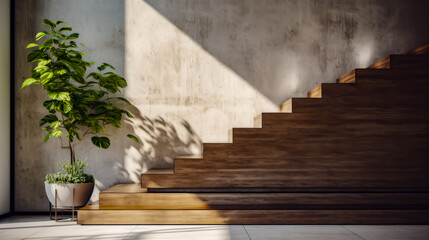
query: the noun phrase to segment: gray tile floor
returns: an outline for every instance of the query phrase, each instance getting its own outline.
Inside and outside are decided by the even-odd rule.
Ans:
[[[305,240],[309,239],[314,240],[360,240],[364,239],[371,240],[412,240],[410,239],[422,240],[429,239],[429,225],[316,225],[98,225],[84,226],[78,225],[74,222],[57,222],[51,221],[45,216],[14,216],[0,220],[0,239],[56,239],[68,240],[73,239],[137,239],[162,240],[160,239],[182,240],[269,240],[283,240],[294,239]]]

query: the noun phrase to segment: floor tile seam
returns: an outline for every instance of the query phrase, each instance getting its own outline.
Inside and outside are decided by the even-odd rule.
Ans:
[[[248,232],[245,226],[246,225],[242,225],[242,226],[244,229],[247,235],[249,240],[252,240],[249,233]]]
[[[354,232],[345,226],[343,225],[338,225],[340,226],[353,234],[363,240],[367,240],[367,239]]]
[[[127,238],[137,227],[137,225],[135,225],[133,229],[126,234],[123,238],[120,238],[123,240]]]
[[[20,239],[23,239],[21,240],[27,239],[36,234],[44,230],[46,230],[45,227],[41,227],[40,230],[37,231],[26,236]]]

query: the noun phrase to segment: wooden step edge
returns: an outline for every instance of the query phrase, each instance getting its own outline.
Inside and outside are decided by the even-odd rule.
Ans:
[[[409,52],[409,54],[429,54],[429,43],[424,45],[423,45]]]
[[[190,160],[192,159],[199,160],[203,159],[203,156],[201,155],[182,155],[184,156],[179,156],[175,157],[175,160],[184,160],[182,159]]]
[[[228,130],[228,143],[233,143],[233,129],[232,128]]]
[[[159,168],[152,168],[154,169],[149,169],[149,170],[141,174],[144,175],[169,175],[174,174],[174,169],[167,168],[163,169]]]
[[[141,184],[139,183],[129,183],[125,184],[117,184],[99,193],[101,194],[120,193],[146,193],[147,191],[147,189],[145,188],[141,188]]]
[[[322,98],[322,84],[321,84],[317,86],[308,92],[307,95],[308,98]]]
[[[389,69],[391,66],[390,61],[391,63],[391,56],[386,56],[388,57],[385,57],[376,62],[368,67],[368,68],[373,69]]]
[[[292,100],[293,102],[292,98],[289,99],[285,101],[285,102],[281,104],[280,108],[280,112],[288,113],[292,113]]]
[[[257,128],[261,128],[262,126],[262,113],[254,117],[254,127]]]
[[[79,209],[77,224],[429,224],[429,210],[328,210],[114,210],[92,209]]]
[[[355,83],[355,69],[342,76],[337,79],[337,83]]]

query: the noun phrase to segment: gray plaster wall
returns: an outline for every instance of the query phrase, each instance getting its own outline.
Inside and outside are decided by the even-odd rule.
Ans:
[[[10,0],[0,0],[0,25],[3,32],[0,36],[0,110],[2,114],[0,116],[0,215],[5,214],[10,212],[10,107],[11,103],[10,98],[10,46],[11,48],[10,39]]]
[[[113,64],[127,78],[129,86],[123,93],[135,105],[130,110],[136,118],[125,122],[122,129],[112,129],[109,133],[112,137],[112,147],[108,150],[93,148],[87,138],[76,149],[79,158],[88,158],[88,171],[96,176],[97,192],[119,182],[138,182],[140,173],[154,167],[171,167],[174,156],[200,153],[201,142],[226,142],[229,127],[253,127],[253,117],[261,112],[278,111],[280,104],[291,97],[304,97],[308,91],[322,82],[334,82],[336,78],[356,67],[364,67],[391,53],[402,53],[429,42],[428,15],[429,6],[425,1],[359,0],[294,0],[286,1],[264,0],[178,0],[21,0],[16,3],[16,112],[16,194],[16,211],[47,211],[47,203],[42,182],[45,174],[56,170],[56,162],[67,160],[68,152],[59,149],[60,143],[55,138],[43,144],[43,133],[37,122],[46,112],[42,105],[46,97],[42,89],[32,88],[18,90],[18,86],[30,75],[31,67],[25,60],[28,51],[25,47],[42,27],[40,23],[43,18],[66,20],[81,36],[80,41],[86,45],[82,50],[89,54],[88,60]],[[130,131],[142,138],[143,144],[134,144],[124,137]],[[98,197],[95,191],[93,201]]]

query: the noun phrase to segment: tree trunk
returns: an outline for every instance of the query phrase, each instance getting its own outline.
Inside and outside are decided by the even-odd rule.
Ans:
[[[69,141],[70,156],[70,162],[72,166],[76,165],[75,164],[75,154],[74,149],[71,143]],[[73,172],[73,169],[72,167],[72,169]],[[74,174],[72,173],[74,172],[71,173]]]

